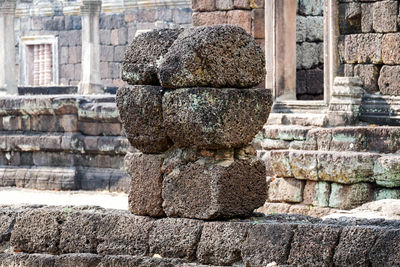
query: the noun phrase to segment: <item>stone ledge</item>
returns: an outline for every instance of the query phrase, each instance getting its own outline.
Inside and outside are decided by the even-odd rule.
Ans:
[[[400,242],[400,221],[389,221],[381,219],[372,220],[351,218],[329,219],[323,220],[307,216],[282,214],[257,216],[248,219],[214,222],[206,222],[198,220],[170,218],[156,220],[149,217],[136,216],[124,211],[102,209],[97,207],[75,207],[18,206],[0,208],[0,245],[3,249],[0,259],[0,263],[5,264],[15,261],[29,260],[50,261],[49,266],[54,266],[54,261],[64,259],[74,260],[81,263],[91,260],[96,261],[92,266],[117,266],[121,262],[125,263],[132,262],[131,266],[158,266],[150,264],[153,260],[168,263],[183,264],[188,261],[197,264],[231,265],[235,263],[241,263],[247,266],[263,266],[275,260],[278,264],[296,264],[302,262],[325,265],[350,265],[360,261],[379,265],[392,266],[399,264]],[[376,242],[372,242],[369,233],[376,233]],[[156,254],[163,258],[149,258]],[[303,246],[305,237],[307,246]],[[341,256],[345,251],[346,257]],[[179,229],[178,236],[175,229]],[[345,249],[352,246],[352,250]],[[101,265],[104,260],[107,264]],[[175,258],[174,260],[165,257]]]

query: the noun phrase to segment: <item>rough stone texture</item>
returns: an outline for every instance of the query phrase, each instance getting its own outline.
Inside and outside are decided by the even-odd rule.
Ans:
[[[369,153],[341,152],[332,152],[330,153],[318,153],[318,179],[325,181],[329,181],[339,183],[350,184],[360,182],[368,182],[372,181],[373,172],[374,164],[375,160],[379,157],[379,154]]]
[[[344,185],[333,183],[331,185],[331,193],[329,201],[329,207],[337,208],[342,209],[348,209],[353,208],[359,206],[364,203],[369,201],[371,198],[372,189],[370,184],[364,183],[360,183],[349,185]]]
[[[354,76],[357,76],[361,78],[364,84],[363,88],[366,92],[370,93],[374,93],[378,91],[379,91],[378,84],[379,70],[377,66],[376,65],[368,64],[359,64],[354,67]],[[382,44],[384,45],[385,43],[383,40]]]
[[[200,239],[202,228],[202,222],[196,220],[167,218],[169,219],[160,219],[155,222],[149,237],[149,246],[151,255],[156,254],[169,258],[181,258],[187,260],[194,260],[196,257],[196,253],[197,245]]]
[[[133,256],[119,255],[117,256],[105,256],[101,261],[98,267],[124,267],[128,266],[149,267],[172,267],[176,266],[180,267],[185,267],[183,260],[177,259],[160,258],[152,257],[143,257]]]
[[[158,153],[167,150],[172,144],[170,140],[167,136],[164,128],[162,104],[163,88],[156,86],[144,86],[138,85],[119,88],[116,97],[116,102],[120,116],[126,135],[132,146],[145,153]]]
[[[125,164],[131,179],[129,198],[129,208],[132,213],[139,215],[159,217],[164,215],[162,207],[162,187],[163,175],[161,171],[161,167],[163,162],[163,155],[143,154],[138,154],[128,153],[125,158]]]
[[[246,266],[265,266],[274,261],[279,264],[286,264],[293,235],[293,225],[271,223],[263,224],[257,224],[250,228],[242,252],[243,261]]]
[[[379,236],[376,241],[374,245],[370,251],[369,258],[373,266],[393,266],[400,265],[400,260],[398,256],[400,251],[400,230],[396,229],[391,230],[387,230],[384,234]]]
[[[182,29],[162,29],[158,30],[155,30],[141,34],[134,38],[127,49],[122,67],[121,74],[122,79],[132,85],[159,85],[160,83],[157,77],[157,70],[158,72],[157,62],[163,55],[167,53],[169,48],[174,42],[178,36],[182,31]]]
[[[341,34],[353,33],[357,33],[361,31],[361,22],[362,18],[361,13],[361,4],[359,3],[352,2],[348,3],[343,3],[339,4],[339,20],[340,30]]]
[[[375,164],[374,169],[374,178],[377,184],[386,187],[399,187],[400,185],[400,166],[399,157],[394,155],[389,155],[391,156],[384,156],[378,159]]]
[[[349,64],[360,63],[369,63],[378,64],[382,63],[382,56],[381,52],[382,40],[382,34],[374,33],[369,33],[365,34],[355,34],[345,35],[344,40],[344,58],[345,62]]]
[[[303,192],[303,202],[301,203],[305,204],[317,206],[322,207],[327,207],[329,204],[330,188],[330,184],[326,182],[306,181]]]
[[[180,217],[205,219],[228,218],[238,216],[249,216],[255,208],[262,206],[266,198],[265,166],[262,162],[254,157],[250,157],[239,159],[233,159],[233,157],[229,159],[215,160],[205,158],[201,158],[194,162],[179,165],[176,167],[164,177],[162,195],[164,212],[170,217]]]
[[[337,266],[369,266],[369,253],[375,242],[378,236],[382,234],[377,228],[367,227],[345,227],[342,231],[339,242],[336,248],[334,258],[334,264]]]
[[[97,253],[104,255],[148,255],[148,248],[149,235],[153,222],[152,218],[127,215],[115,214],[109,214],[102,218],[100,223],[101,231],[98,231],[97,236],[99,240],[99,244],[97,247]]]
[[[102,257],[98,255],[94,254],[84,253],[75,253],[71,254],[67,254],[61,255],[55,258],[55,262],[54,266],[64,266],[89,267],[97,267],[100,262]]]
[[[299,180],[292,178],[276,178],[269,184],[268,195],[268,199],[273,202],[275,201],[296,202],[300,202],[303,200],[302,195],[303,195],[304,181]]]
[[[11,235],[10,243],[14,251],[18,251],[30,253],[58,253],[59,249],[58,247],[60,240],[60,228],[62,223],[65,219],[61,211],[54,209],[38,209],[24,212],[17,217],[12,234]]]
[[[287,150],[272,150],[271,153],[272,169],[274,174],[278,177],[293,177],[293,174],[290,166],[289,155],[289,151]]]
[[[79,212],[73,212],[70,216],[66,216],[65,222],[62,224],[60,238],[59,248],[62,253],[96,253],[99,240],[97,236],[98,226],[100,223],[103,216],[102,214],[88,208],[87,210],[83,210]]]
[[[298,179],[311,180],[318,180],[317,165],[318,167],[317,158],[317,154],[312,152],[304,151],[290,151],[289,154],[289,159],[291,170],[293,174],[294,178]]]
[[[398,5],[398,1],[379,1],[373,4],[373,28],[375,32],[397,32],[397,23]]]
[[[241,261],[241,251],[243,248],[243,244],[246,238],[249,227],[249,225],[244,223],[231,223],[212,222],[204,224],[202,233],[197,252],[197,258],[199,262],[204,264],[231,265]]]
[[[386,66],[383,66],[380,72],[380,76],[378,81],[380,92],[385,95],[389,95],[398,96],[400,95],[400,66],[390,66],[384,65]]]
[[[337,226],[321,226],[317,225],[313,226],[307,225],[299,225],[296,230],[291,245],[290,254],[288,260],[288,264],[307,266],[333,266],[333,257],[338,240],[341,232],[341,228]]]
[[[382,45],[382,55],[383,63],[392,65],[396,64],[400,64],[400,33],[388,33],[390,34],[386,34],[383,36]]]
[[[195,88],[179,89],[165,94],[163,100],[163,114],[165,122],[165,128],[169,137],[173,140],[174,144],[179,147],[196,147],[208,149],[217,149],[233,147],[240,147],[248,145],[256,134],[259,132],[267,120],[272,103],[271,92],[269,89],[254,89],[248,90],[228,88],[205,88],[197,87]]]
[[[265,57],[262,49],[253,38],[240,27],[231,25],[219,25],[217,26],[205,26],[190,28],[183,32],[162,59],[160,65],[159,77],[162,86],[168,88],[178,88],[198,86],[207,87],[232,87],[236,88],[249,87],[257,85],[264,80],[265,72]]]
[[[299,0],[298,3],[298,12],[300,15],[311,16],[321,16],[323,13],[323,5],[324,1],[322,0]]]

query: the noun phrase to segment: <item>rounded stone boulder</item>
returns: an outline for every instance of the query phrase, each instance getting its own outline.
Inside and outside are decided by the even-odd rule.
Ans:
[[[166,132],[176,146],[182,148],[195,147],[193,148],[212,149],[235,148],[243,147],[249,144],[257,133],[261,130],[268,118],[272,103],[271,89],[247,89],[225,88],[186,88],[166,92],[163,98],[163,110],[164,124]]]
[[[157,29],[149,32],[143,33],[134,38],[126,51],[121,71],[122,79],[132,85],[160,85],[157,75],[157,60],[168,51],[168,49],[173,43],[182,31],[182,29]]]
[[[182,32],[174,43],[160,61],[159,78],[162,86],[166,88],[203,87],[214,87],[219,88],[223,87],[246,88],[256,86],[264,80],[265,74],[265,54],[254,38],[243,29],[237,26],[231,25],[218,25],[214,26],[205,26],[189,28]]]
[[[136,85],[119,88],[116,95],[116,103],[118,108],[121,121],[127,137],[132,146],[145,153],[159,153],[165,151],[173,144],[166,134],[163,124],[162,99],[164,92],[162,87],[145,85]]]

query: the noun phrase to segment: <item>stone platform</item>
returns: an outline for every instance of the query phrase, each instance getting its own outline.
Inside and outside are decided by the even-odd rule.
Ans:
[[[265,125],[263,130],[253,142],[258,151],[258,156],[266,163],[269,187],[268,194],[268,201],[278,203],[297,203],[314,206],[344,209],[353,208],[369,201],[392,198],[400,198],[400,175],[399,157],[397,153],[400,149],[400,128],[385,126],[352,126],[327,128],[299,126]]]
[[[400,240],[400,221],[387,221],[383,219],[372,220],[349,218],[323,220],[307,216],[282,214],[268,215],[255,214],[247,219],[234,219],[227,221],[206,221],[176,218],[155,219],[133,215],[126,211],[101,209],[97,207],[87,207],[14,206],[0,208],[0,263],[4,265],[45,266],[197,266],[206,265],[219,266],[236,264],[248,266],[265,266],[273,261],[281,265],[296,266],[300,265],[317,266],[349,266],[353,264],[365,266],[399,266]]]
[[[74,95],[37,95],[33,96],[11,96],[0,97],[0,186],[13,186],[36,189],[61,190],[91,190],[128,191],[130,178],[123,170],[123,158],[128,151],[134,151],[127,140],[123,135],[117,109],[115,105],[115,96],[109,95],[94,96]]]

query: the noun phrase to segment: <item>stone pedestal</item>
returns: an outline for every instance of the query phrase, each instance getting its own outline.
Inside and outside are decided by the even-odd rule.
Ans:
[[[359,77],[336,77],[334,81],[334,85],[332,89],[332,93],[331,100],[329,107],[328,115],[329,125],[334,126],[338,126],[351,125],[358,121],[359,112],[361,103],[362,97],[364,93],[363,87],[363,83]]]
[[[0,0],[0,65],[0,95],[5,94],[18,94],[17,82],[16,77],[16,72],[14,32],[14,16],[16,5],[16,0]]]
[[[93,0],[84,0],[81,7],[82,25],[82,76],[78,91],[79,94],[100,94],[104,93],[103,87],[101,83],[100,68],[100,55],[99,32],[99,18],[101,7],[101,1]]]

